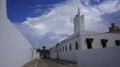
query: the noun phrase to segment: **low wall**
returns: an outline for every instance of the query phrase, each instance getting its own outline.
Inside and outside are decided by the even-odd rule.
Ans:
[[[72,51],[71,51],[60,53],[59,55],[59,59],[65,60],[69,61],[76,62],[76,50]]]
[[[57,53],[55,52],[56,53],[51,53],[50,56],[51,59],[57,59]]]
[[[120,67],[120,47],[108,47],[110,48],[105,48],[93,49],[83,50],[79,50],[77,53],[77,61],[78,67]]]

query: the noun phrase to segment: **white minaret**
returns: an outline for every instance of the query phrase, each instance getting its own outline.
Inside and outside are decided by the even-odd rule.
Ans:
[[[9,20],[8,21],[6,10],[6,0],[0,0],[0,67],[22,67],[22,65],[30,61],[31,60],[31,56],[32,52],[31,50],[32,46],[31,45],[23,36]]]
[[[78,11],[77,14],[74,18],[74,33],[80,33],[84,31],[84,15],[81,16],[80,13],[80,9],[78,7]]]

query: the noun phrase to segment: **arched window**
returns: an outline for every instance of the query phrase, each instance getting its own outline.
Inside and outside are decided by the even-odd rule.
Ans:
[[[64,45],[62,48],[62,51],[64,51]]]
[[[67,44],[65,47],[65,51],[67,51]]]
[[[75,42],[76,50],[78,49],[78,42],[77,41]]]
[[[60,50],[61,53],[61,47],[59,48]]]
[[[70,52],[72,49],[72,47],[71,42],[69,46]]]

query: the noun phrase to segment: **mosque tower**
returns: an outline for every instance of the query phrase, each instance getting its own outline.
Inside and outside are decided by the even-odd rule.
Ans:
[[[80,33],[84,31],[85,30],[84,27],[84,15],[81,16],[79,7],[78,10],[77,14],[74,18],[74,33]]]
[[[31,50],[32,46],[31,45],[23,36],[16,28],[8,19],[7,17],[6,4],[6,0],[0,0],[0,67],[22,67],[22,65],[30,61],[31,60],[31,56],[32,52]]]

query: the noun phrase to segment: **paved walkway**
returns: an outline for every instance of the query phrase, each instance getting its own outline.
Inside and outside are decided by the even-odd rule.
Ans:
[[[39,60],[34,60],[24,65],[23,67],[76,67],[78,66],[74,63],[70,63],[66,62],[61,64],[61,61],[56,61],[58,62],[54,61],[45,59],[41,59]],[[60,62],[60,63],[59,64],[59,62]]]

